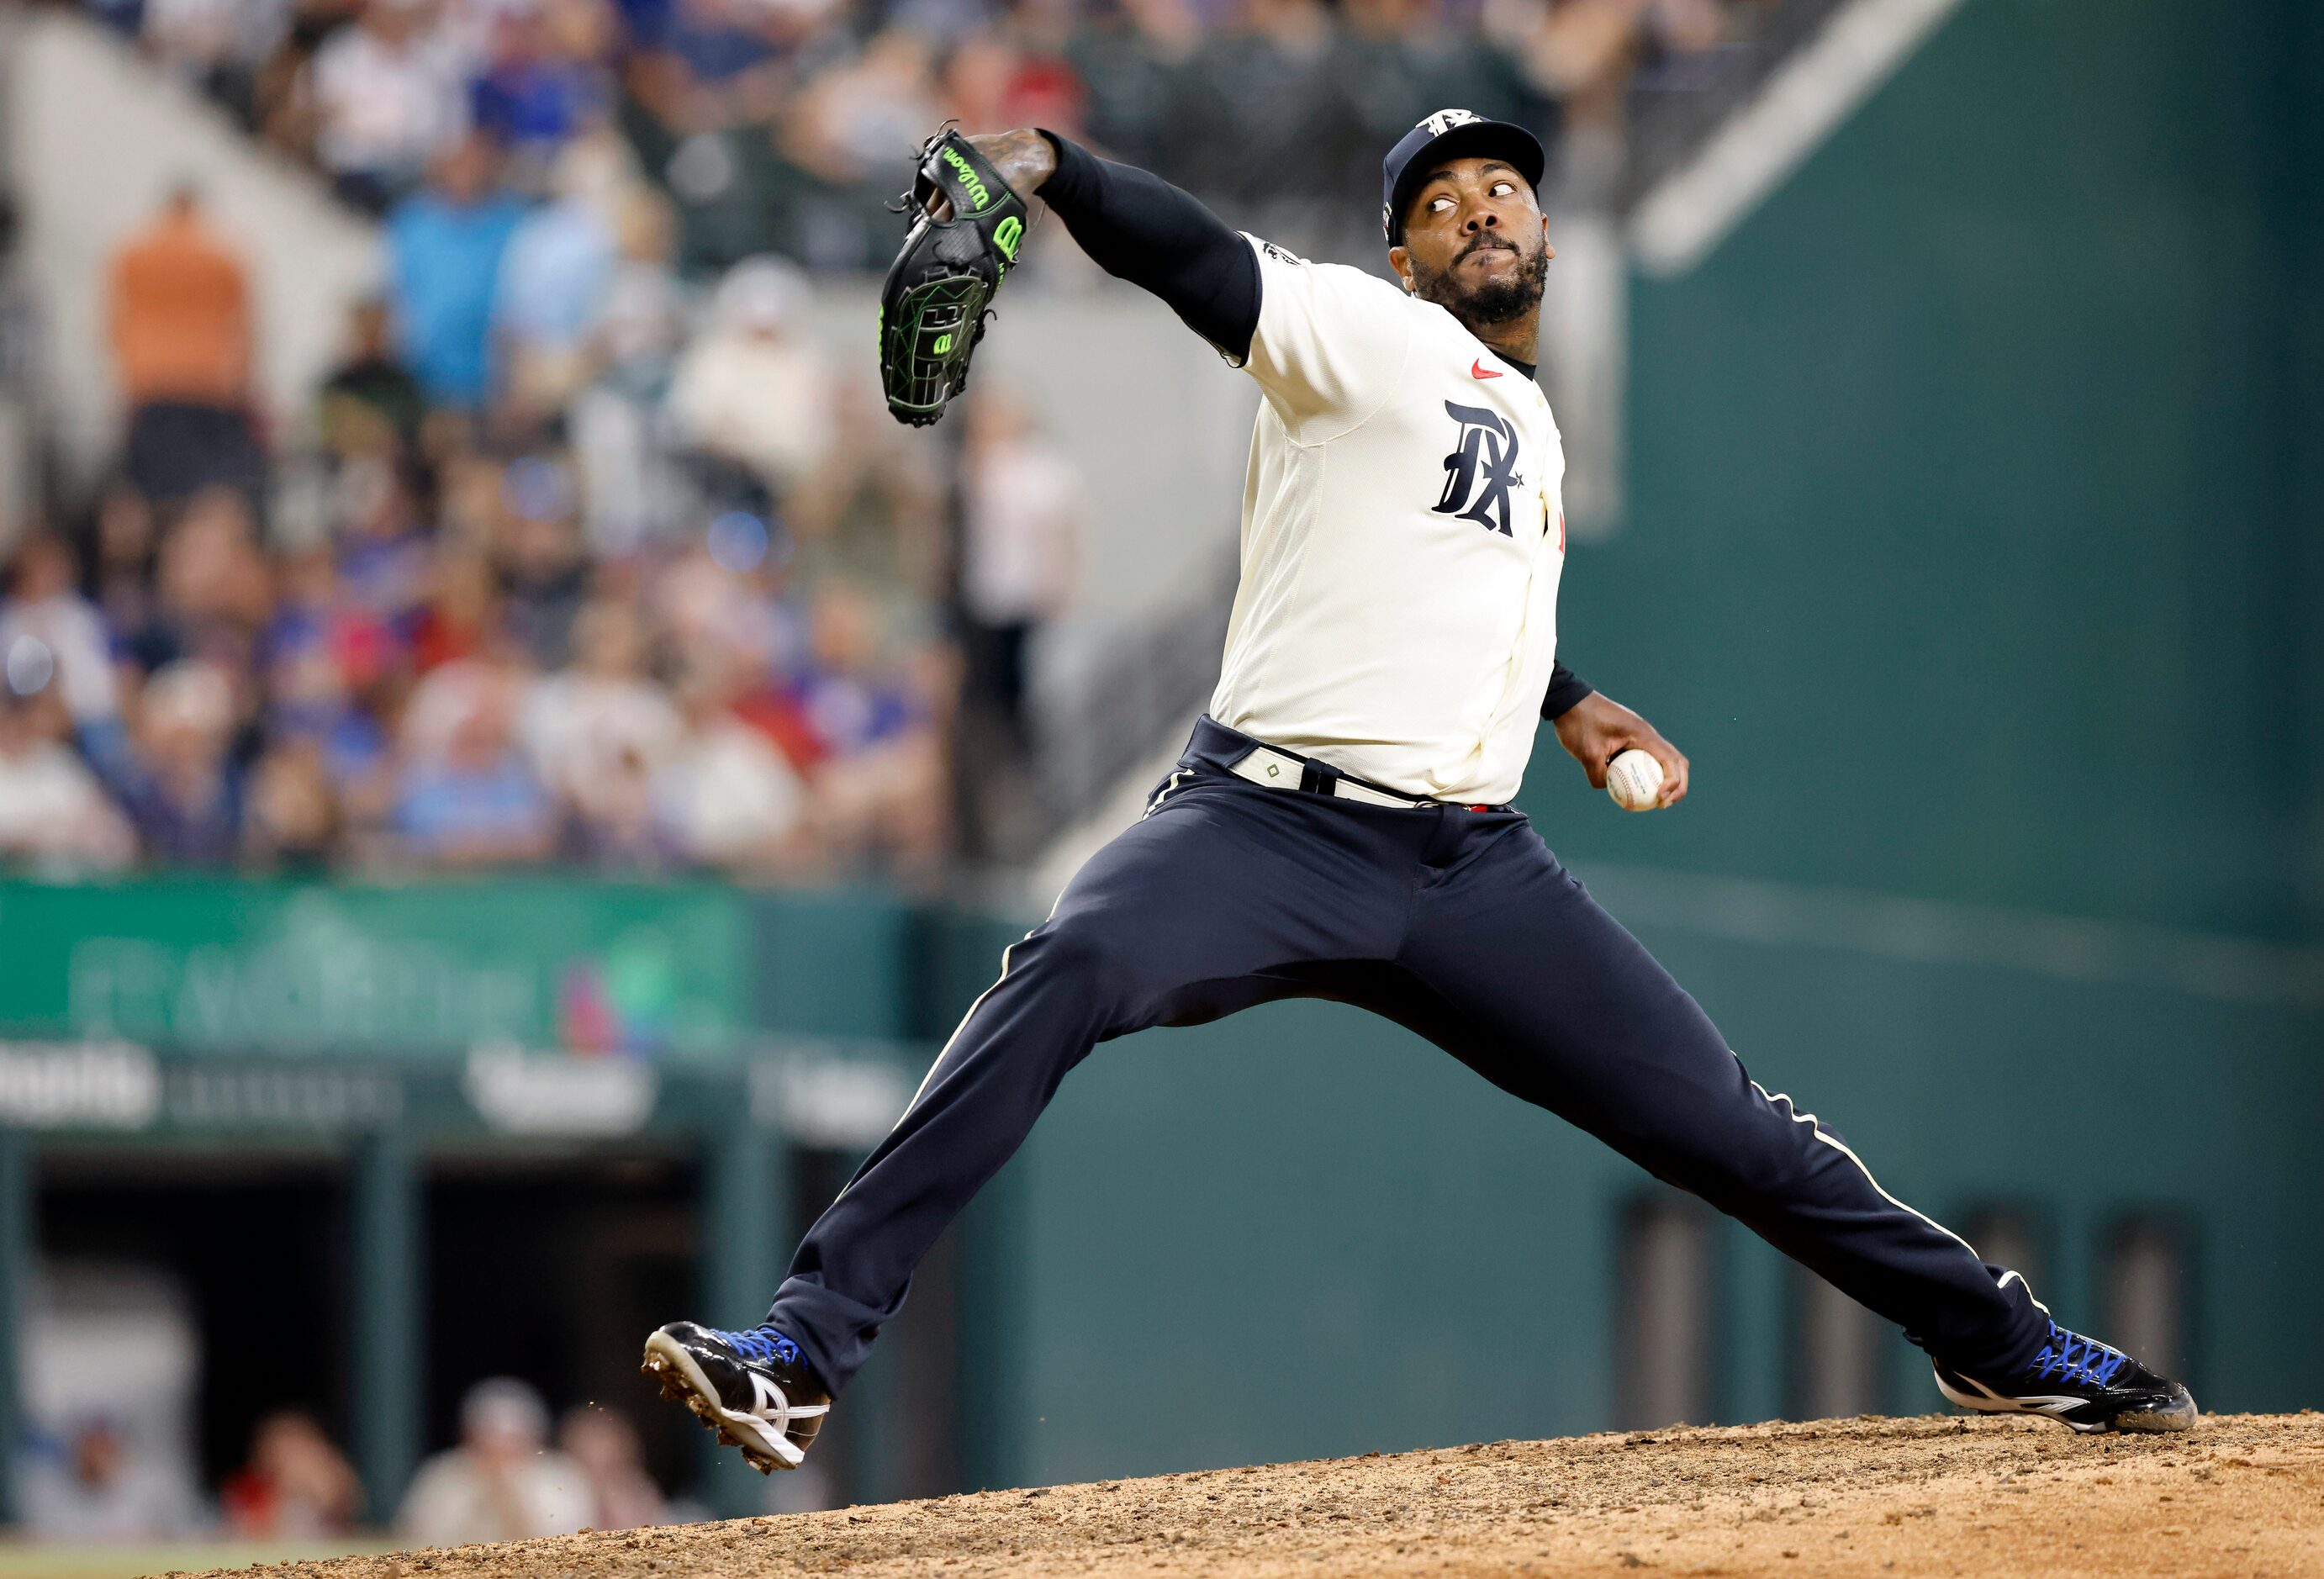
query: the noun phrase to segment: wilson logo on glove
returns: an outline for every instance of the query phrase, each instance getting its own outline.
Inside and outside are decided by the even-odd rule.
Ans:
[[[967,139],[947,129],[923,144],[911,190],[903,200],[911,223],[903,245],[883,282],[880,319],[881,370],[887,405],[898,420],[915,426],[934,423],[965,385],[970,359],[982,337],[992,298],[1016,258],[1029,215],[1025,203]]]
[[[965,210],[955,203],[955,212],[980,210],[991,202],[989,187],[968,159],[950,144],[939,147],[939,157],[956,172],[963,187],[972,201],[972,208]]]

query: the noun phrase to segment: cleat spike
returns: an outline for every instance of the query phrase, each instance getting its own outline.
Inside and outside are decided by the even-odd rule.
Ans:
[[[672,1323],[649,1336],[641,1368],[664,1399],[682,1403],[722,1446],[735,1448],[751,1466],[764,1474],[798,1466],[831,1404],[795,1342],[770,1326],[729,1333],[688,1323]]]

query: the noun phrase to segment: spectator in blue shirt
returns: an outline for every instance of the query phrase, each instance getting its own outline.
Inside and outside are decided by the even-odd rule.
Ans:
[[[498,189],[495,149],[486,138],[472,134],[451,144],[431,167],[429,184],[397,206],[387,223],[392,294],[410,361],[432,403],[475,412],[487,404],[495,384],[491,330],[501,256],[526,211],[520,201]]]
[[[393,820],[406,853],[426,864],[445,868],[475,868],[540,862],[551,854],[557,831],[554,804],[516,747],[509,703],[496,688],[482,687],[454,725],[441,749],[413,761],[401,778]]]
[[[777,52],[760,28],[750,26],[736,14],[742,10],[713,0],[676,0],[669,8],[660,42],[679,60],[695,81],[709,87],[723,86],[768,62]]]
[[[620,259],[616,237],[599,204],[587,191],[579,161],[561,162],[555,177],[558,195],[531,210],[512,235],[503,260],[493,320],[497,344],[506,360],[502,387],[521,409],[546,412],[562,409],[589,373],[590,346]]]
[[[600,76],[593,62],[560,50],[545,10],[510,10],[501,14],[493,62],[472,84],[470,104],[472,123],[513,149],[547,149],[575,134],[586,117],[603,105]]]
[[[242,776],[229,749],[236,721],[231,680],[217,666],[189,659],[164,667],[147,681],[140,701],[136,774],[124,789],[130,815],[149,856],[163,865],[221,865],[232,863],[239,849],[243,791]]]

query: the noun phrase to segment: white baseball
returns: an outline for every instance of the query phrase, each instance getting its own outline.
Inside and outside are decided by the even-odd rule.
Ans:
[[[1607,767],[1607,788],[1609,795],[1623,809],[1637,812],[1655,808],[1665,776],[1658,760],[1645,750],[1633,748],[1618,754]]]

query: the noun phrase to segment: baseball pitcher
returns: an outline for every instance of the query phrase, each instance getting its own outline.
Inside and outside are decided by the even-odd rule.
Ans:
[[[1560,436],[1532,365],[1551,244],[1536,194],[1545,156],[1525,129],[1448,108],[1416,125],[1384,158],[1383,222],[1395,284],[1235,233],[1185,192],[1043,130],[933,139],[923,155],[911,232],[882,298],[882,365],[890,408],[904,421],[934,421],[957,390],[1038,197],[1101,267],[1154,293],[1260,390],[1240,520],[1240,575],[1215,697],[1140,820],[1090,860],[967,1011],[901,1119],[807,1234],[761,1325],[738,1332],[674,1322],[648,1339],[645,1369],[762,1470],[796,1466],[943,1229],[1017,1149],[1067,1073],[1101,1042],[1153,1026],[1197,1024],[1279,997],[1327,997],[1409,1027],[1509,1093],[1587,1130],[1662,1179],[1697,1194],[1903,1330],[1931,1356],[1942,1395],[1971,1410],[2038,1412],[2081,1431],[2190,1429],[2197,1412],[2187,1389],[2054,1321],[2021,1278],[1884,1190],[1853,1150],[1790,1098],[1757,1085],[1700,1007],[1559,862],[1513,801],[1543,717],[1597,786],[1617,756],[1644,751],[1660,765],[1663,807],[1686,796],[1688,762],[1639,715],[1596,692],[1555,661],[1556,604],[1565,554]]]

